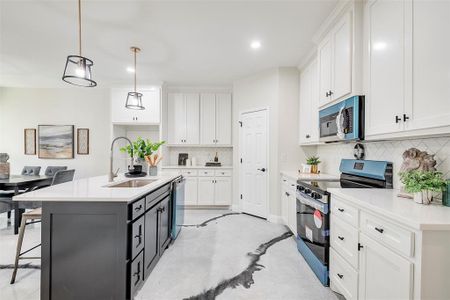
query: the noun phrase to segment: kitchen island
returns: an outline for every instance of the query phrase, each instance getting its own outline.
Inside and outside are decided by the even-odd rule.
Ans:
[[[112,183],[108,183],[107,176],[86,178],[46,188],[14,197],[13,201],[42,201],[42,236],[41,299],[132,299],[152,270],[167,247],[170,241],[172,210],[172,183],[180,176],[176,175],[132,179],[121,176]]]

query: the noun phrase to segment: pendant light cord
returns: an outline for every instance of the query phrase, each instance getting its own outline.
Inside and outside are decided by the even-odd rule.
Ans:
[[[82,47],[81,28],[81,0],[78,0],[78,25],[79,43],[79,55],[82,56]]]
[[[134,91],[136,94],[136,83],[137,73],[136,64],[137,66],[136,61],[137,49],[134,49]]]

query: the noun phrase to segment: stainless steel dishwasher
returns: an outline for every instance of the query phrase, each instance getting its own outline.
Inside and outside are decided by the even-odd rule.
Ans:
[[[185,205],[184,200],[185,202],[185,179],[181,176],[175,180],[172,184],[173,184],[172,205],[172,228],[171,235],[172,239],[176,239],[179,233],[184,222]]]

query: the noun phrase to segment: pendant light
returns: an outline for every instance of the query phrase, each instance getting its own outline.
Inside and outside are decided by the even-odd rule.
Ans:
[[[87,87],[94,87],[98,85],[92,78],[92,66],[94,65],[93,61],[87,58],[82,56],[82,47],[81,24],[81,0],[78,0],[78,37],[79,55],[69,55],[67,58],[63,75],[62,80],[70,84],[78,86]]]
[[[145,108],[142,104],[142,98],[143,94],[136,91],[136,80],[137,74],[136,63],[136,59],[137,53],[141,51],[141,49],[137,47],[132,47],[130,48],[134,55],[134,90],[133,92],[129,92],[127,96],[125,107],[129,109],[140,110],[144,110]]]

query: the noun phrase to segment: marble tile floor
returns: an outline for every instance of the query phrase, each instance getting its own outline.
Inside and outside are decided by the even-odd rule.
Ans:
[[[259,299],[275,300],[306,299],[339,299],[330,289],[321,285],[298,252],[293,237],[289,235],[286,227],[270,223],[264,220],[243,214],[232,214],[228,211],[220,210],[187,210],[185,224],[190,225],[183,228],[176,242],[169,247],[135,298],[136,300],[207,299]],[[39,299],[39,290],[40,270],[32,268],[20,269],[15,284],[9,284],[12,270],[4,267],[13,263],[17,237],[13,235],[12,226],[7,224],[6,214],[0,214],[0,299]],[[40,241],[40,224],[34,224],[27,227],[24,247],[31,247]],[[40,261],[30,261],[33,266],[39,265]],[[38,249],[34,254],[40,255]],[[28,260],[20,263],[25,265]]]

